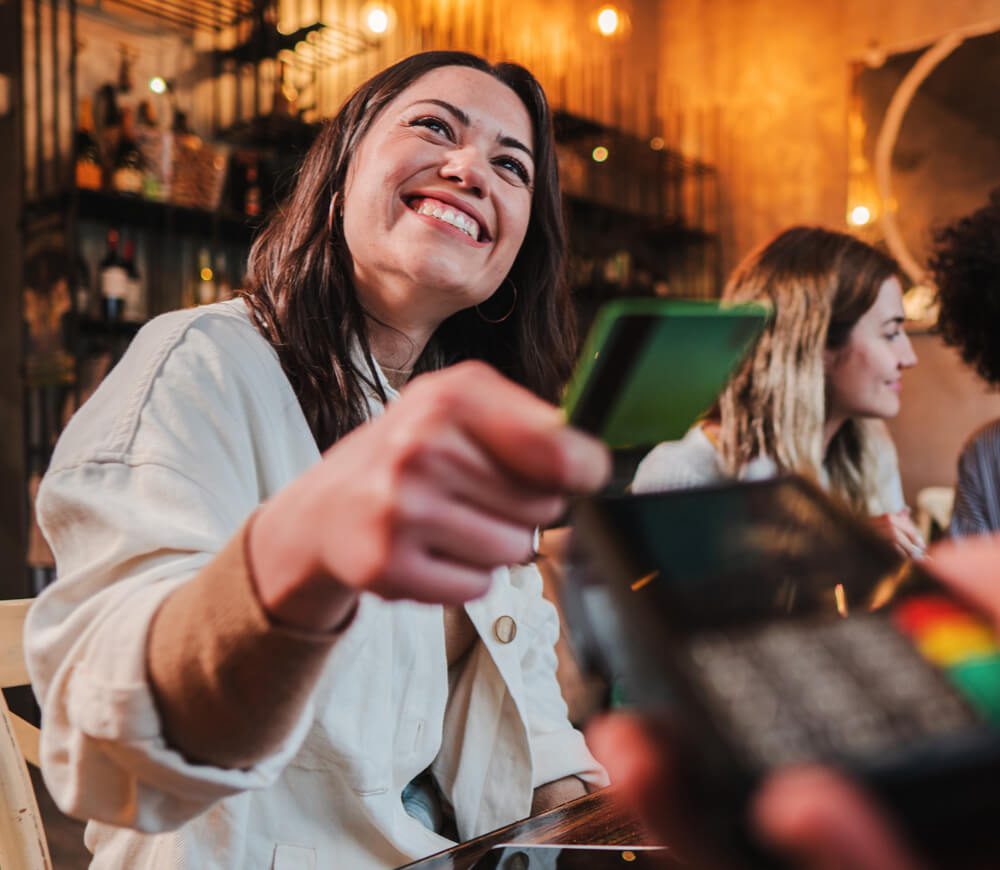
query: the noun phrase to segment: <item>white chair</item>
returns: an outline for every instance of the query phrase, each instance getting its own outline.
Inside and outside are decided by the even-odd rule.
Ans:
[[[39,766],[39,730],[11,711],[0,691],[0,868],[16,870],[51,870],[52,864],[37,802],[25,762]],[[30,684],[23,652],[23,624],[32,599],[0,600],[0,689]]]
[[[953,510],[955,495],[954,487],[948,486],[929,486],[920,490],[917,495],[916,502],[917,508],[916,523],[925,540],[929,542],[935,539],[947,534]]]

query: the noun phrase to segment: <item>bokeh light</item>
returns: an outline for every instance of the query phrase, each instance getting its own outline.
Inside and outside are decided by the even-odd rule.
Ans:
[[[600,8],[597,15],[597,25],[601,34],[605,36],[611,36],[618,30],[620,21],[620,16],[617,8],[612,5],[607,5]]]
[[[379,35],[383,34],[388,30],[389,24],[389,16],[386,10],[378,5],[369,10],[366,19],[366,25],[371,32]]]
[[[855,226],[865,226],[871,222],[872,216],[870,209],[863,205],[858,205],[851,209],[848,216],[849,223]]]

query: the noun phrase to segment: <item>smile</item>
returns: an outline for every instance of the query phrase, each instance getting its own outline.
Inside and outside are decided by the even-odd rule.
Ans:
[[[429,217],[453,227],[460,231],[476,242],[485,241],[484,234],[479,222],[461,209],[430,197],[416,197],[407,203],[408,207],[418,214]]]

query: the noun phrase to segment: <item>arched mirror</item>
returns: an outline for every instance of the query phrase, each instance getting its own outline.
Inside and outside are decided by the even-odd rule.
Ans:
[[[883,243],[900,263],[914,285],[907,297],[907,316],[926,323],[934,322],[933,292],[925,271],[936,228],[985,204],[990,191],[1000,185],[1000,30],[991,32],[956,31],[925,47],[884,56],[874,49],[855,69],[849,131],[850,145],[848,220],[870,241]]]

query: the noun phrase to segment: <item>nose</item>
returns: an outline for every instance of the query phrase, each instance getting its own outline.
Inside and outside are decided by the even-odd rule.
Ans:
[[[487,170],[486,163],[482,154],[478,148],[470,144],[449,149],[445,160],[439,171],[441,177],[457,185],[478,198],[485,196],[487,180]]]
[[[914,350],[909,336],[903,332],[903,342],[901,343],[898,364],[900,369],[906,369],[914,366],[918,363],[918,358]]]

